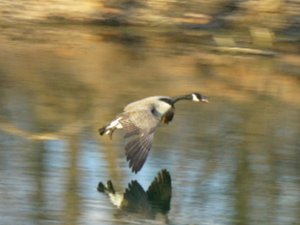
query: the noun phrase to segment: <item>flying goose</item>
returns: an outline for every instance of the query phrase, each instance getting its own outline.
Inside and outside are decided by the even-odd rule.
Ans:
[[[99,129],[100,135],[109,135],[111,139],[113,132],[117,129],[122,129],[125,131],[124,135],[125,143],[125,152],[127,161],[129,161],[129,166],[132,170],[135,173],[139,172],[146,160],[148,153],[152,146],[154,134],[160,123],[168,124],[173,119],[175,107],[174,106],[177,101],[184,100],[190,100],[196,102],[208,102],[207,98],[198,93],[189,94],[175,97],[163,96],[155,96],[149,97],[130,103],[124,108],[123,112],[117,115],[116,119],[111,122],[107,125]]]

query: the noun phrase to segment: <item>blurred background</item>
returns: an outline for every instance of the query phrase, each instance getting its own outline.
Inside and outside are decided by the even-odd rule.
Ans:
[[[219,225],[240,224],[293,225],[300,224],[300,20],[300,0],[264,0],[188,0],[144,0],[82,0],[74,1],[0,0],[0,208],[0,224],[92,224],[138,224],[163,223],[127,213],[121,215],[103,194],[97,192],[98,182],[113,181],[116,189],[122,192],[131,180],[136,180],[146,189],[161,169],[168,169],[172,178],[172,196],[167,224],[212,224]],[[142,171],[136,175],[131,173],[124,156],[122,134],[116,134],[112,140],[98,135],[97,129],[112,119],[129,102],[152,95],[179,95],[195,91],[200,92],[209,97],[210,104],[194,104],[190,102],[182,102],[177,105],[175,118],[169,126],[161,127],[156,134],[153,147]]]

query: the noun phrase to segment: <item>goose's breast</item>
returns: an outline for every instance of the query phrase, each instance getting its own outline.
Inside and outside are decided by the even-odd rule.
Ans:
[[[160,118],[164,117],[170,110],[172,110],[171,104],[170,106],[168,103],[162,102],[158,102],[160,103],[156,103],[154,104],[153,113],[154,115]]]

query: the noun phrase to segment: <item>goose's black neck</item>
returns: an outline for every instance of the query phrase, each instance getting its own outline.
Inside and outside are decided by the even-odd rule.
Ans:
[[[177,101],[184,100],[192,100],[193,99],[191,94],[187,94],[189,95],[185,95],[177,96],[172,98],[172,104],[174,105]]]
[[[174,107],[174,105],[177,101],[184,100],[192,100],[192,95],[180,95],[182,96],[178,96],[171,98],[161,98],[160,100],[165,102],[169,104],[173,107]]]

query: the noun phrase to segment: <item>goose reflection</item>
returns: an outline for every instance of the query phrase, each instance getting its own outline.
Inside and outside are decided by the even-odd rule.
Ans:
[[[123,213],[128,214],[135,214],[146,219],[160,220],[161,221],[167,222],[167,214],[170,209],[171,194],[172,190],[171,183],[171,178],[170,173],[166,170],[161,170],[152,182],[147,191],[145,191],[138,181],[134,180],[130,182],[124,193],[120,193],[116,192],[113,185],[111,181],[107,181],[107,185],[104,185],[101,181],[98,185],[97,191],[104,193],[109,197],[111,202],[120,209]]]

